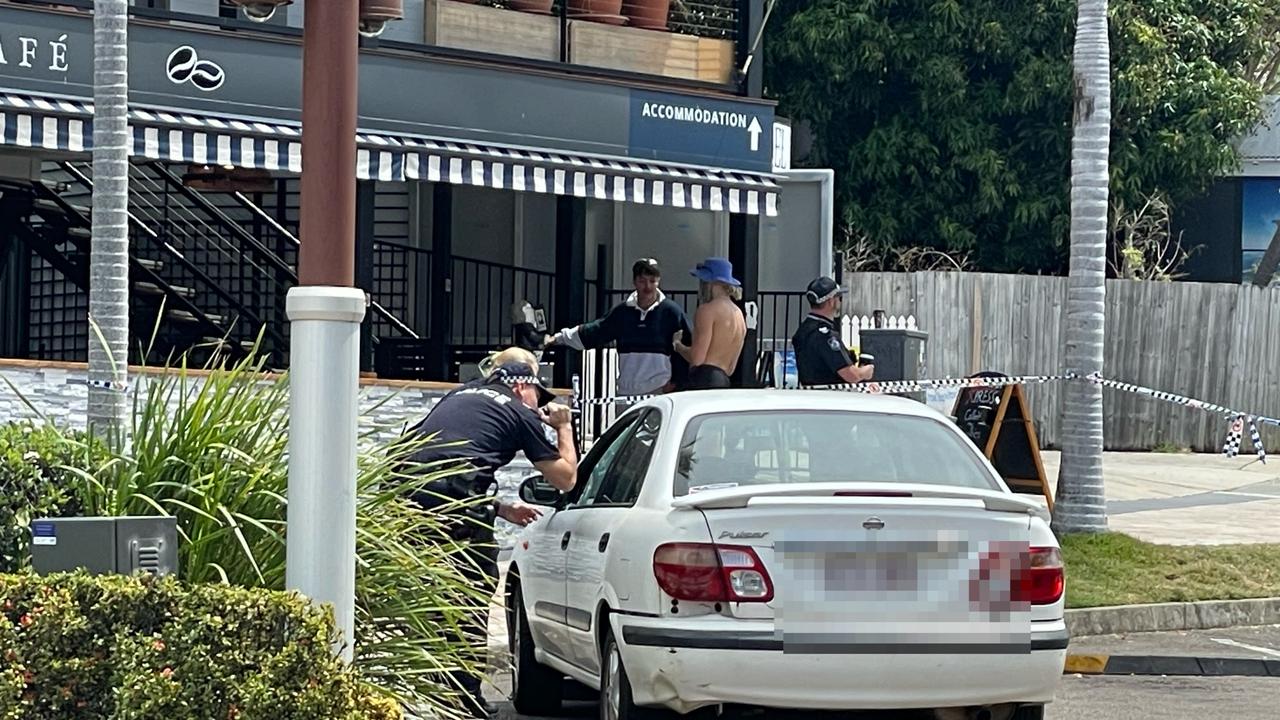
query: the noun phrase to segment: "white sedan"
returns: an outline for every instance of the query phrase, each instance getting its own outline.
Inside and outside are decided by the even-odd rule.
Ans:
[[[924,405],[902,398],[819,391],[726,390],[660,396],[631,408],[602,435],[582,460],[577,488],[564,496],[536,476],[520,487],[524,501],[553,507],[517,538],[506,588],[514,706],[524,715],[558,712],[567,678],[599,691],[601,720],[629,720],[662,711],[685,713],[710,706],[832,710],[932,709],[938,717],[1041,719],[1064,669],[1068,635],[1064,620],[1064,568],[1042,504],[1011,492],[987,461],[949,419]]]

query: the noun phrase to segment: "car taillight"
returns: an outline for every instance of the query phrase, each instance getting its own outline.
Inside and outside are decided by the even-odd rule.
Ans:
[[[774,598],[771,579],[755,551],[747,546],[718,545],[707,543],[671,543],[660,546],[655,552],[653,563],[655,577],[662,591],[674,599],[699,602],[769,602]]]
[[[1057,602],[1063,595],[1065,587],[1064,567],[1061,554],[1057,548],[1047,547],[1030,547],[1027,562],[1020,564],[1014,583],[1014,600],[1022,602],[1027,602],[1033,605],[1049,605]]]
[[[1002,608],[1007,610],[1016,605],[1049,605],[1057,602],[1063,596],[1065,584],[1063,563],[1059,549],[1048,547],[1023,547],[1019,550],[1016,543],[994,543],[991,549],[982,553],[977,574],[970,582],[970,600],[978,603],[984,609]]]

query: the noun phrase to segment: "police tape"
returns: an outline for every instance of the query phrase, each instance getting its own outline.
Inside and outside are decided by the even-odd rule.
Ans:
[[[122,382],[114,381],[83,380],[78,382],[73,380],[68,382],[74,384],[83,384],[91,388],[95,388],[109,390],[121,393],[128,392],[128,385]]]
[[[1229,408],[1222,405],[1133,384],[1105,378],[1095,372],[1084,379],[1103,386],[1187,407],[1195,408],[1224,415],[1228,423],[1227,436],[1223,446],[1223,454],[1229,457],[1235,457],[1239,454],[1244,426],[1248,426],[1252,443],[1260,462],[1266,463],[1266,454],[1257,423],[1261,423],[1280,426],[1280,419],[1247,413]]]
[[[1099,373],[1082,376],[1072,373],[1057,375],[996,376],[932,379],[804,386],[799,390],[820,390],[853,392],[865,394],[899,394],[945,389],[990,388],[1081,380],[1124,392],[1141,395],[1152,399],[1223,415],[1229,424],[1227,438],[1223,448],[1224,454],[1231,458],[1238,455],[1245,425],[1249,428],[1251,440],[1261,462],[1266,462],[1266,453],[1256,424],[1261,423],[1280,427],[1280,419],[1241,411],[1218,404],[1143,386],[1106,378]],[[660,396],[656,394],[586,398],[580,396],[580,385],[576,378],[572,405],[577,413],[585,406],[632,405]]]
[[[873,394],[883,394],[906,393],[942,389],[990,388],[1018,385],[1041,384],[1073,379],[1077,376],[1071,374],[1043,375],[976,377],[877,382],[873,381],[851,384],[815,385],[798,388],[806,390],[835,390]]]
[[[1038,384],[1073,379],[1074,375],[1058,375],[954,378],[880,382],[872,381],[861,383],[805,386],[795,389],[804,390],[835,390],[871,394],[887,394],[917,392],[938,389],[991,388],[1013,385]],[[576,394],[575,384],[575,403],[588,406],[638,403],[660,395],[653,394],[583,398]]]

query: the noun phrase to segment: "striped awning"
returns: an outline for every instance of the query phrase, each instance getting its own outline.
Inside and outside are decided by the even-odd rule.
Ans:
[[[362,131],[357,134],[357,179],[407,182],[417,180],[690,209],[770,216],[777,215],[778,184],[772,175],[682,166]],[[131,107],[131,156],[173,162],[212,164],[293,173],[301,173],[301,125],[262,120],[226,118]],[[91,150],[93,105],[84,101],[40,97],[0,91],[0,144],[53,151],[87,152]]]

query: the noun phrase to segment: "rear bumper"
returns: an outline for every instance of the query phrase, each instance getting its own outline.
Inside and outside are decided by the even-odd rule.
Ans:
[[[774,638],[771,623],[707,623],[613,616],[636,703],[667,706],[681,713],[720,703],[814,710],[876,710],[1051,702],[1064,667],[1069,635],[1063,622],[1033,623],[1030,650],[1024,645],[940,645],[915,647],[908,655],[902,646],[810,647]]]

